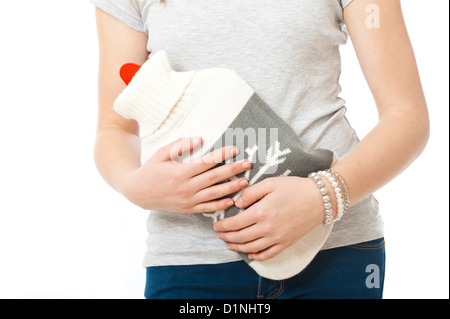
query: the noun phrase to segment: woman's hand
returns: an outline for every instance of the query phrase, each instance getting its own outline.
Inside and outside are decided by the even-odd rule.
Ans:
[[[234,176],[251,168],[251,163],[246,160],[216,167],[220,163],[237,155],[238,151],[236,147],[225,147],[204,156],[200,159],[185,163],[181,163],[173,160],[174,157],[179,156],[200,146],[202,142],[201,138],[183,138],[160,149],[143,165],[125,176],[121,189],[123,194],[132,202],[144,209],[157,209],[187,214],[209,212],[224,210],[234,204],[232,198],[218,199],[236,192],[248,186],[248,182],[245,177],[224,183],[222,182]]]
[[[324,212],[323,201],[315,183],[310,178],[290,177],[279,177],[267,179],[246,189],[240,199],[236,201],[236,206],[241,209],[250,207],[235,216],[218,222],[214,226],[219,238],[229,243],[228,248],[233,251],[249,253],[249,258],[260,261],[266,260],[275,256],[292,245],[324,221]]]

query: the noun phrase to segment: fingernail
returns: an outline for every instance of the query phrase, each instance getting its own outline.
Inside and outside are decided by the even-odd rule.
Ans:
[[[226,202],[226,206],[228,207],[234,205],[234,201],[232,200],[230,200]]]
[[[249,169],[251,167],[251,163],[249,161],[245,161],[242,165],[243,168],[245,169]]]
[[[248,181],[247,180],[243,180],[238,184],[242,187],[244,187],[248,186]]]
[[[230,153],[232,156],[236,156],[239,152],[239,151],[236,147],[232,147],[234,148],[231,148]]]

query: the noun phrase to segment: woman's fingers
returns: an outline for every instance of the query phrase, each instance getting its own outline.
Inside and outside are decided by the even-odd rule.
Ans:
[[[273,191],[274,187],[271,179],[270,178],[249,187],[245,190],[240,198],[236,202],[236,206],[239,208],[245,208],[253,204],[264,197],[268,194]]]
[[[186,153],[192,151],[198,147],[202,144],[202,137],[195,137],[191,138],[181,138],[161,148],[153,155],[156,160],[163,161],[176,160],[176,158],[181,156]]]
[[[247,209],[232,217],[226,218],[214,224],[214,230],[217,232],[229,232],[238,231],[246,228],[254,224],[256,224],[259,218],[258,210],[257,204]]]
[[[257,253],[262,251],[270,247],[271,245],[271,241],[266,238],[261,238],[250,242],[241,244],[231,243],[227,245],[228,249],[232,251],[238,252],[249,253]]]
[[[189,213],[212,213],[220,211],[223,211],[234,205],[234,201],[232,199],[226,198],[228,199],[224,199],[213,201],[205,202],[198,204],[191,209]]]
[[[269,259],[281,253],[284,249],[282,245],[278,244],[273,244],[273,240],[271,240],[269,236],[261,234],[261,231],[257,225],[254,225],[237,232],[220,233],[216,234],[218,238],[228,242],[227,248],[232,251],[238,252],[249,253],[248,257],[253,260],[261,261]]]
[[[267,234],[262,234],[260,227],[255,224],[243,229],[238,231],[226,232],[218,232],[217,235],[218,238],[232,244],[244,244],[261,238]]]
[[[250,169],[252,164],[247,160],[243,160],[238,162],[228,164],[215,168],[193,177],[191,181],[194,188],[200,190],[207,188],[218,183],[222,182],[235,176]],[[224,194],[223,196],[228,194]]]
[[[224,162],[229,159],[234,158],[240,151],[234,146],[228,146],[220,149],[214,150],[214,151],[199,158],[193,160],[189,162],[184,163],[189,171],[190,176],[193,177],[203,173],[213,168],[219,164]]]
[[[194,195],[194,200],[198,202],[206,202],[218,199],[219,198],[235,193],[248,186],[248,182],[245,178],[241,178],[229,182],[216,185],[203,189]]]
[[[271,246],[264,250],[254,253],[249,253],[248,258],[257,261],[263,261],[267,260],[276,256],[285,250],[286,248],[285,246],[278,244],[276,244]]]

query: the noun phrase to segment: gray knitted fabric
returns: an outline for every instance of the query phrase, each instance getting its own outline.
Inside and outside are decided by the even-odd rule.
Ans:
[[[221,148],[231,141],[241,149],[245,149],[234,160],[248,159],[253,163],[252,167],[249,171],[239,174],[236,178],[246,177],[252,185],[270,177],[289,176],[307,177],[311,173],[330,168],[334,158],[334,153],[324,149],[316,149],[306,153],[302,148],[300,140],[289,125],[272,111],[256,92],[250,99],[239,115],[230,126],[228,130],[210,151]],[[196,214],[207,223],[211,225],[219,220],[234,216],[242,211],[234,205],[226,210],[209,214]],[[270,274],[262,274],[271,279],[285,279],[294,275],[301,271],[305,265],[301,264],[297,270],[287,275],[278,273],[276,269],[272,269]],[[240,253],[243,259],[251,265],[252,261],[248,259],[248,254]],[[241,192],[230,195],[235,199],[239,198]],[[300,260],[302,256],[291,256]]]

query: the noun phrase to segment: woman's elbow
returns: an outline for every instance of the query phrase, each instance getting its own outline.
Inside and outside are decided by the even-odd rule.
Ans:
[[[415,126],[416,128],[416,139],[418,155],[419,155],[423,152],[427,145],[430,139],[431,131],[431,123],[429,115],[428,108],[426,104],[425,104],[421,107],[422,111],[418,113],[418,119]]]

